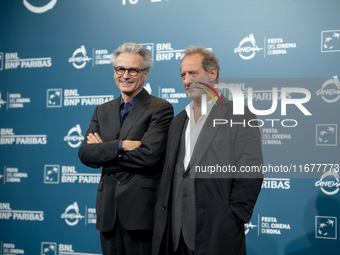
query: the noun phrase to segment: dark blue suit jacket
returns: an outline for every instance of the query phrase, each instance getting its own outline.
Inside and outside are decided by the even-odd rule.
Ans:
[[[122,225],[129,230],[149,230],[153,228],[153,213],[156,197],[157,182],[161,166],[164,161],[168,129],[173,116],[173,106],[166,101],[150,95],[144,89],[133,105],[122,126],[120,124],[120,98],[111,101],[96,107],[88,130],[78,155],[82,163],[90,167],[97,168],[102,167],[102,175],[98,188],[96,205],[97,219],[96,228],[103,232],[110,231],[115,224],[117,212]],[[129,140],[137,140],[141,141],[140,147],[128,152],[118,155],[118,141],[123,138]],[[94,144],[87,144],[87,134],[97,132],[101,137],[104,143]],[[114,173],[109,175],[106,173]]]

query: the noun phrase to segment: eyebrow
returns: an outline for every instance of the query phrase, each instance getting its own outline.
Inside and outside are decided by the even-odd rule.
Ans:
[[[197,73],[200,71],[196,70],[188,70],[185,72],[180,72],[180,75],[187,73]]]
[[[137,67],[124,68],[126,67],[120,66],[116,66],[116,68],[120,68],[129,69],[141,69]]]

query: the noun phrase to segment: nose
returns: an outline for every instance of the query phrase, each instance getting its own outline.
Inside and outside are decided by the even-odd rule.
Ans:
[[[186,87],[187,86],[191,84],[191,80],[189,79],[191,79],[190,75],[185,75],[185,78],[183,79],[183,83]]]
[[[123,75],[122,74],[123,78],[130,78],[130,75],[127,69],[126,69]]]

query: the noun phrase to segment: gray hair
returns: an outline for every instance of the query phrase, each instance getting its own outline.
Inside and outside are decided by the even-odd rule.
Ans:
[[[153,64],[152,56],[150,54],[148,50],[142,47],[142,46],[135,43],[128,42],[121,45],[111,54],[113,55],[112,58],[110,60],[114,68],[115,66],[117,57],[121,54],[125,53],[136,54],[140,55],[143,59],[143,68],[147,69],[148,71],[152,68]]]
[[[183,61],[185,57],[193,54],[198,53],[202,55],[203,56],[202,65],[203,69],[207,72],[209,72],[214,66],[217,70],[217,75],[216,82],[218,82],[220,66],[219,65],[219,61],[213,52],[208,50],[205,48],[199,45],[197,46],[193,46],[191,45],[185,49],[184,50],[182,53],[184,56],[182,60]]]

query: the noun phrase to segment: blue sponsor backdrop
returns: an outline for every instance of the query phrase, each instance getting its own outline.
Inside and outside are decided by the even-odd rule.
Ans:
[[[124,42],[137,42],[149,49],[154,59],[154,66],[145,85],[148,92],[168,100],[174,105],[176,115],[189,103],[184,91],[179,73],[182,50],[189,45],[201,45],[212,50],[220,60],[221,76],[228,83],[233,83],[247,95],[248,88],[252,88],[254,108],[268,110],[272,104],[272,87],[278,87],[279,97],[277,110],[269,115],[259,115],[265,164],[269,170],[292,171],[283,175],[276,174],[267,175],[250,224],[245,225],[248,254],[338,254],[339,243],[338,239],[340,204],[339,159],[338,135],[340,94],[339,74],[340,40],[339,1],[282,1],[124,0],[112,1],[68,0],[0,1],[0,230],[0,254],[101,254],[99,234],[95,227],[95,199],[100,170],[87,168],[77,158],[78,149],[89,124],[95,106],[120,96],[114,83],[112,66],[108,62],[111,52]],[[306,115],[294,105],[288,105],[286,115],[281,114],[281,87],[302,87],[305,93],[287,93],[287,99],[306,97],[309,90],[311,98],[303,105],[312,115]],[[249,78],[281,78],[274,80]],[[222,92],[231,99],[228,91]]]

